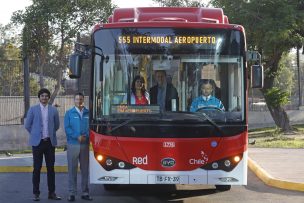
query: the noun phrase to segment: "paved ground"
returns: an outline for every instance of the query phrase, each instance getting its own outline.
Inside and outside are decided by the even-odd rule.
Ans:
[[[91,202],[102,203],[160,203],[164,202],[187,203],[272,203],[304,203],[304,193],[273,188],[263,184],[249,169],[248,174],[248,186],[233,186],[230,191],[222,192],[216,192],[213,186],[191,185],[127,185],[113,191],[105,191],[102,185],[90,185],[91,196],[95,199]],[[0,203],[33,203],[32,199],[32,194],[31,173],[0,173]],[[67,187],[67,173],[56,173],[56,192],[64,199],[61,201],[52,201],[47,199],[47,192],[46,173],[41,173],[41,203],[49,202],[66,203],[68,194]],[[83,203],[88,202],[80,199],[78,195],[75,203]],[[80,191],[80,181],[78,181],[78,191]]]
[[[249,148],[249,157],[254,160],[266,171],[273,177],[279,179],[286,180],[294,182],[303,183],[304,185],[304,149],[283,149],[277,148],[273,149],[269,148]]]
[[[249,160],[248,165],[251,170],[265,183],[271,186],[289,190],[301,191],[304,192],[304,149],[291,149],[269,148],[249,148]],[[32,172],[32,158],[31,154],[23,154],[10,156],[0,155],[0,172]],[[67,172],[66,161],[66,152],[56,152],[56,162],[55,164],[57,172]],[[18,168],[14,166],[19,166]]]

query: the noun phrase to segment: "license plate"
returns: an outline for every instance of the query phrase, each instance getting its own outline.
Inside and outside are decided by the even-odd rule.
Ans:
[[[168,176],[160,175],[156,175],[156,179],[155,182],[161,184],[176,184],[180,183],[180,177],[178,176]]]

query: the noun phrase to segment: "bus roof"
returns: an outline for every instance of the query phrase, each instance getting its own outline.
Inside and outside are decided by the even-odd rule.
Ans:
[[[228,17],[224,15],[222,8],[210,8],[176,7],[142,7],[140,8],[118,8],[114,10],[113,15],[110,16],[108,20],[109,23],[134,22],[172,21],[183,22],[201,22],[212,23],[229,24]]]
[[[108,28],[131,27],[166,27],[170,26],[179,27],[200,27],[204,25],[213,28],[230,28],[237,29],[243,31],[243,27],[238,25],[229,24],[228,18],[223,12],[222,8],[208,8],[186,7],[139,7],[137,8],[116,8],[113,13],[108,19],[108,23],[105,24],[101,23],[97,24],[93,29],[93,32],[101,28],[101,27]]]

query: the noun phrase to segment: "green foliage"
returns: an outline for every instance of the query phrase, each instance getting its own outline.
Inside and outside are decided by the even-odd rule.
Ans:
[[[231,23],[240,24],[244,26],[247,34],[247,42],[250,47],[263,51],[264,59],[266,56],[266,60],[270,60],[276,53],[281,53],[289,51],[292,48],[303,43],[304,38],[303,27],[304,12],[299,6],[300,2],[296,1],[282,0],[271,1],[267,0],[253,0],[249,1],[237,0],[211,0],[211,2],[214,6],[223,8],[224,12],[228,17]]]
[[[22,67],[21,62],[22,61],[16,60],[4,60],[0,61],[0,95],[3,96],[18,96],[23,95],[23,82],[22,84],[23,79],[21,67]]]
[[[2,58],[3,60],[5,56],[3,55],[5,55],[5,51],[4,46],[0,46],[0,61]]]
[[[277,87],[273,87],[273,88],[267,90],[265,94],[265,98],[268,105],[272,107],[279,107],[287,104],[290,100],[289,101],[289,96],[288,92],[282,90]]]
[[[38,83],[35,79],[31,77],[30,80],[30,85],[29,83],[30,87],[30,95],[35,95],[36,96],[38,91],[39,91],[40,88]]]
[[[20,56],[21,56],[20,52],[19,45],[20,40],[18,35],[15,32],[14,27],[10,24],[3,26],[0,23],[0,60],[20,60]]]
[[[1,38],[0,45],[0,96],[18,96],[23,95],[23,79],[22,64],[20,56],[20,50],[18,46],[18,36],[14,35],[14,31],[11,25],[1,26],[0,24],[0,34]]]
[[[304,139],[298,138],[290,138],[282,136],[281,137],[271,138],[261,139],[257,139],[255,144],[254,147],[271,148],[288,148],[303,149],[304,145]]]
[[[52,50],[54,48],[58,47],[58,41],[66,41],[70,43],[72,38],[76,37],[76,33],[80,32],[83,33],[90,33],[90,27],[99,22],[105,22],[110,14],[112,13],[113,7],[110,0],[76,0],[78,1],[70,0],[71,1],[54,0],[50,1],[46,0],[35,0],[31,6],[27,7],[26,12],[18,11],[14,13],[12,19],[14,23],[25,25],[23,32],[24,41],[24,45],[28,45],[28,50],[25,51],[35,52],[34,48],[43,48]]]
[[[95,24],[101,22],[105,22],[114,8],[110,0],[70,0],[66,1],[58,0],[35,0],[32,5],[26,8],[25,12],[21,11],[14,12],[12,19],[17,26],[24,25],[22,35],[23,47],[23,54],[29,55],[30,61],[30,71],[43,76],[48,76],[56,79],[57,81],[52,99],[59,92],[62,75],[62,71],[67,65],[67,58],[66,56],[70,54],[73,48],[73,39],[75,39],[77,33],[87,34],[91,31],[91,27]],[[40,81],[40,85],[44,87],[44,80]]]
[[[254,139],[256,144],[252,145],[252,147],[256,147],[277,148],[303,148],[304,146],[304,139],[303,134],[304,128],[303,130],[303,125],[295,125],[291,127],[296,131],[292,131],[294,132],[288,134],[284,134],[279,128],[275,127],[264,129],[251,129],[248,135],[249,139]]]
[[[295,83],[294,85],[295,71],[293,67],[293,61],[295,61],[294,57],[296,56],[290,54],[284,53],[279,63],[279,67],[274,82],[274,86],[277,87],[282,90],[288,92],[289,95],[292,95],[294,91]]]

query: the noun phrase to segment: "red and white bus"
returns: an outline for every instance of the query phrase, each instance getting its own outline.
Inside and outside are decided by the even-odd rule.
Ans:
[[[214,8],[159,8],[120,8],[115,10],[108,23],[96,25],[91,36],[92,44],[83,46],[79,45],[80,49],[70,57],[71,77],[79,77],[82,60],[87,57],[92,61],[91,76],[83,76],[91,79],[90,111],[90,139],[92,147],[90,154],[90,183],[95,184],[104,184],[107,188],[115,184],[198,184],[215,185],[218,190],[229,190],[232,185],[247,185],[248,129],[247,120],[247,78],[246,45],[244,29],[241,25],[229,24],[228,19],[223,13],[222,9]],[[161,70],[166,72],[166,82],[171,84],[177,89],[178,99],[172,99],[171,109],[161,110],[158,104],[138,105],[131,104],[131,88],[134,77],[138,75],[144,77],[147,93],[156,83],[154,72]],[[190,112],[190,107],[193,100],[201,95],[200,85],[205,80],[213,81],[214,88],[213,95],[223,103],[225,111],[214,108],[200,108],[195,112]],[[254,85],[261,85],[262,69],[258,65],[252,77],[257,81]]]

